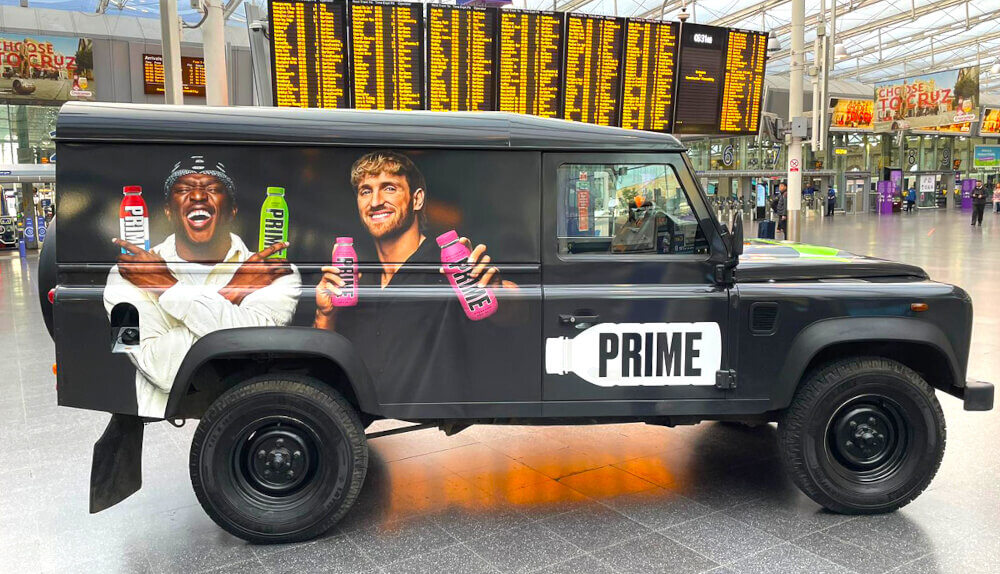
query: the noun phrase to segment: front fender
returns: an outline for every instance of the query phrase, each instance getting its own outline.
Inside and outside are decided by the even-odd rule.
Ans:
[[[956,386],[965,386],[964,368],[960,365],[952,344],[946,335],[937,325],[921,319],[902,317],[881,317],[846,317],[823,320],[811,324],[800,332],[793,340],[778,377],[778,383],[771,398],[775,408],[782,409],[788,406],[811,361],[823,350],[834,345],[846,343],[884,343],[917,344],[934,347],[947,361],[947,367]]]
[[[371,413],[379,412],[378,402],[371,379],[370,374],[349,340],[334,332],[307,327],[247,327],[221,330],[208,334],[197,341],[187,353],[175,377],[165,412],[165,418],[175,417],[188,391],[193,377],[204,364],[213,359],[241,356],[271,355],[325,358],[338,365],[345,373],[358,401],[360,410]]]

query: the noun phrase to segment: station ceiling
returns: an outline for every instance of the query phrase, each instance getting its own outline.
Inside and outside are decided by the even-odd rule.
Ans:
[[[1000,75],[990,75],[990,68],[1000,55],[1000,0],[825,0],[825,13],[821,9],[821,0],[806,0],[806,29],[807,64],[812,60],[812,46],[821,12],[826,15],[827,31],[833,31],[832,8],[837,5],[836,37],[844,46],[848,56],[836,62],[832,77],[869,84],[918,72],[929,72],[981,64],[981,89],[984,94],[1000,94]],[[768,75],[787,74],[789,63],[791,0],[514,0],[514,8],[569,11],[633,17],[676,19],[683,8],[690,16],[689,22],[771,31],[776,34],[783,48],[768,63]],[[159,0],[27,0],[29,7],[66,9],[93,13],[103,9],[106,13],[159,18]],[[186,21],[196,21],[201,17],[188,0],[178,0],[179,15]],[[243,22],[243,9],[235,9],[230,17]],[[22,0],[0,0],[4,4],[17,4]],[[266,5],[266,0],[249,0],[256,4]],[[449,4],[454,0],[438,0]]]

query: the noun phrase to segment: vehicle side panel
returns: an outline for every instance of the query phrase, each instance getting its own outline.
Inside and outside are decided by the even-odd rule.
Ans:
[[[374,385],[373,396],[390,411],[421,416],[422,405],[536,402],[541,401],[539,203],[540,152],[493,150],[391,150],[409,159],[422,176],[425,220],[419,250],[402,261],[385,261],[398,269],[387,287],[382,288],[383,263],[360,211],[351,176],[353,164],[374,148],[152,144],[99,144],[59,142],[59,288],[54,313],[60,405],[161,417],[187,350],[206,335],[225,329],[248,327],[274,328],[275,346],[287,354],[280,327],[314,328],[321,267],[331,265],[335,237],[353,237],[360,272],[359,305],[336,309],[332,331],[349,339]],[[192,228],[169,216],[165,187],[171,176],[200,158],[206,170],[224,172],[233,184],[236,213],[229,220],[210,209],[214,233],[231,233],[247,251],[222,261],[187,262],[165,246]],[[226,281],[260,245],[261,211],[267,186],[284,186],[288,213],[290,274],[264,281],[237,304],[222,297]],[[472,248],[481,243],[504,284],[494,285],[497,311],[485,320],[471,320],[462,312],[458,296],[443,274],[436,236],[451,229],[470,240]],[[149,216],[151,250],[160,253],[185,290],[179,293],[141,286],[121,272],[122,254],[111,238],[120,237],[119,209],[126,185],[140,185]],[[136,306],[142,343],[135,349],[114,353],[111,314],[117,303]],[[156,412],[143,411],[142,389],[160,397]],[[330,350],[302,348],[303,356],[322,356]],[[305,338],[304,345],[322,345],[322,338]]]

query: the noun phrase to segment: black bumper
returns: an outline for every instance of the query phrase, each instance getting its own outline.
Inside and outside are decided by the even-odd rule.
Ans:
[[[954,395],[963,399],[964,406],[964,410],[969,411],[987,411],[992,410],[994,402],[994,385],[990,383],[973,380],[968,380],[964,388],[955,389],[960,392]]]

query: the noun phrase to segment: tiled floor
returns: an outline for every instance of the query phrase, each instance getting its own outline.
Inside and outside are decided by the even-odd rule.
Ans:
[[[100,515],[87,515],[89,452],[108,415],[56,407],[52,372],[53,350],[37,310],[34,262],[0,255],[0,564],[0,572],[431,572],[440,573],[531,572],[599,574],[617,572],[791,572],[828,573],[995,572],[1000,570],[1000,419],[996,413],[964,413],[958,400],[941,396],[949,425],[948,450],[936,480],[920,498],[900,512],[876,517],[847,517],[824,512],[790,485],[778,461],[774,426],[751,428],[715,424],[669,429],[638,424],[594,427],[475,427],[450,438],[432,430],[372,440],[372,467],[361,498],[339,527],[317,542],[292,546],[250,546],[218,529],[197,505],[187,474],[187,449],[194,424],[179,430],[164,423],[147,427],[143,491]],[[810,218],[803,239],[923,265],[935,278],[968,288],[977,304],[970,376],[997,381],[1000,364],[1000,218],[990,213],[983,229],[971,229],[963,212],[933,211],[909,216]]]

